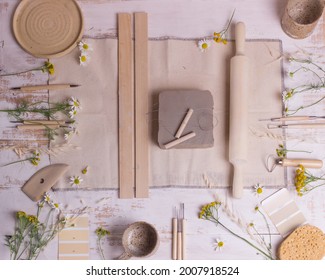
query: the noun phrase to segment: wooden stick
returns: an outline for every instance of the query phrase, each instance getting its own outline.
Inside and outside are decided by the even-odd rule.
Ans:
[[[192,115],[194,110],[190,108],[187,112],[187,113],[182,122],[179,128],[176,133],[175,137],[178,138],[180,138],[189,120]]]
[[[73,87],[78,87],[79,85],[61,84],[52,84],[50,85],[40,85],[28,86],[24,86],[20,87],[12,88],[12,90],[31,91],[48,90],[60,90],[67,89]]]
[[[172,259],[175,260],[177,259],[177,218],[173,218],[172,221]]]
[[[119,198],[134,198],[134,104],[132,66],[132,49],[131,26],[131,15],[126,13],[120,13],[118,16],[118,50],[119,100],[119,172]]]
[[[147,117],[147,113],[149,109],[148,82],[148,20],[147,13],[140,12],[142,13],[135,13],[135,88],[135,167],[136,165],[135,175],[136,198],[146,198],[149,196],[148,177],[148,167],[149,169],[148,160],[149,134]]]
[[[179,144],[192,138],[196,136],[195,132],[192,132],[184,136],[170,142],[164,145],[165,149],[169,149]]]
[[[49,125],[41,124],[22,124],[24,125],[19,125],[16,127],[20,130],[31,130],[48,129],[46,128],[52,129],[56,129],[60,127],[60,125],[56,124],[47,124]]]
[[[36,124],[39,125],[65,125],[66,123],[66,121],[62,120],[23,120],[22,123],[26,125]]]

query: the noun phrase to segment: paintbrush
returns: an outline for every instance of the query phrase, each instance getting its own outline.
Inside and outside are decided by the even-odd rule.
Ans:
[[[31,91],[48,90],[61,90],[75,87],[79,87],[81,85],[71,84],[53,84],[49,85],[38,85],[28,86],[16,87],[10,89],[12,90],[27,91]]]

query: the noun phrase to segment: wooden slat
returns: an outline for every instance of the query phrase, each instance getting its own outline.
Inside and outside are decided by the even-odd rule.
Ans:
[[[136,172],[135,176],[136,196],[138,198],[146,198],[149,196],[148,179],[148,158],[149,136],[147,116],[149,103],[148,88],[148,18],[147,13],[140,12],[142,13],[135,13],[135,133],[135,162]]]
[[[134,105],[133,82],[133,73],[132,68],[133,64],[132,55],[131,20],[131,14],[121,13],[118,16],[118,50],[119,98],[119,198],[134,198]]]

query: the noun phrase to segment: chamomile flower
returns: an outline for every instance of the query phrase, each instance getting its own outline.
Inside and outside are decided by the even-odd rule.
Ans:
[[[199,41],[198,42],[198,46],[201,51],[202,52],[208,51],[206,50],[210,47],[211,43],[209,40],[203,39]]]
[[[254,193],[258,196],[262,194],[263,192],[263,188],[265,187],[261,186],[259,183],[255,185],[254,188]]]
[[[52,200],[51,199],[51,198],[48,193],[45,193],[43,197],[43,202],[45,202],[49,204],[50,204]]]
[[[90,60],[90,56],[86,53],[85,54],[84,52],[80,54],[79,58],[79,62],[81,66],[86,66]]]
[[[83,52],[92,51],[93,49],[89,44],[84,41],[80,41],[82,42],[79,42],[78,46],[80,51],[83,53]]]
[[[72,119],[74,119],[77,114],[77,110],[75,109],[73,109],[69,111],[69,117]]]
[[[51,203],[50,205],[52,209],[53,209],[59,212],[61,211],[60,206],[60,204],[58,203]]]
[[[80,185],[83,180],[80,176],[71,176],[70,179],[70,185],[71,183],[72,187],[76,187],[80,186]]]
[[[73,97],[71,97],[68,101],[68,103],[71,107],[73,109],[80,110],[81,108],[80,102],[77,98]]]
[[[216,242],[214,244],[215,250],[221,251],[222,250],[224,246],[224,242],[222,240],[218,239],[216,239]]]

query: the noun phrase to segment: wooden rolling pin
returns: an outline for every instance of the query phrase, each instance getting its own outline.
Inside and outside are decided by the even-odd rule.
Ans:
[[[233,195],[236,199],[242,197],[243,193],[243,178],[244,168],[247,162],[248,136],[248,111],[249,77],[249,60],[244,51],[245,41],[245,24],[241,22],[236,24],[235,31],[236,51],[236,55],[230,59],[230,102],[229,137],[229,160],[232,164],[234,168],[232,185],[233,189]]]

